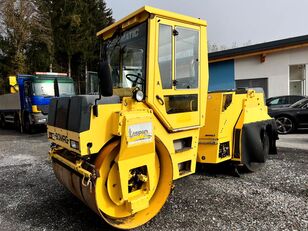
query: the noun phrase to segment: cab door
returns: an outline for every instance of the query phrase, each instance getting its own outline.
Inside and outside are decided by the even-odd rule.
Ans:
[[[207,77],[206,72],[202,77],[201,59],[207,57],[207,53],[204,52],[201,58],[201,52],[200,43],[201,39],[200,34],[201,27],[198,26],[160,18],[156,18],[155,30],[156,32],[154,63],[155,61],[154,76],[154,84],[152,92],[152,96],[154,109],[166,127],[171,131],[191,128],[200,126],[202,115],[204,118],[205,108],[205,102],[202,106],[202,101],[206,102],[207,82]],[[200,99],[203,95],[204,99]]]
[[[31,100],[32,92],[32,85],[30,80],[26,80],[25,82],[24,80],[24,110],[28,112],[32,112],[32,104]]]

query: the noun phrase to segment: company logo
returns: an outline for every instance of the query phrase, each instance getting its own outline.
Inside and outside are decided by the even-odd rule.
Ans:
[[[132,138],[138,136],[142,136],[146,137],[149,136],[149,131],[147,130],[133,131],[130,127],[129,132],[129,137]]]
[[[56,133],[55,133],[52,135],[52,139],[57,140],[63,142],[67,144],[69,143],[69,140],[67,136],[65,135],[60,134]]]
[[[139,28],[137,28],[132,30],[131,30],[124,33],[121,39],[121,42],[124,42],[138,37],[139,35]]]
[[[147,123],[136,124],[129,126],[128,131],[128,136],[130,145],[131,144],[142,142],[151,142],[152,140],[153,133],[152,130],[152,124],[151,122],[147,122]]]

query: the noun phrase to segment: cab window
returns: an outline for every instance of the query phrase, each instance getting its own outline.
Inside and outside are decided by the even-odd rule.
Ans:
[[[175,36],[175,82],[174,84],[177,89],[181,89],[198,88],[198,60],[199,32],[195,30],[181,27],[176,27],[174,32]]]
[[[105,44],[107,60],[110,66],[111,75],[115,94],[122,96],[130,96],[133,90],[137,87],[145,92],[145,76],[146,56],[147,34],[147,27],[146,22],[131,28],[126,31],[120,33],[109,39],[105,41]]]
[[[172,27],[168,25],[160,24],[159,33],[159,43],[158,60],[163,89],[171,89],[172,87]]]

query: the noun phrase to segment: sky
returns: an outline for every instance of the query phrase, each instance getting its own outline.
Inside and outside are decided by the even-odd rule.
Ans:
[[[235,42],[237,47],[248,43],[253,44],[271,41],[308,34],[308,0],[188,0],[127,0],[123,1],[119,0],[105,0],[108,8],[112,9],[114,18],[118,20],[145,5],[156,7],[162,9],[184,14],[198,18],[205,19],[208,24],[208,39],[210,43],[231,48]]]

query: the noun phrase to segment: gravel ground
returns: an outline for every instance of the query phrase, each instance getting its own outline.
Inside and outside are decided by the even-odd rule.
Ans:
[[[200,167],[196,174],[176,181],[174,190],[160,213],[150,222],[135,230],[308,230],[308,150],[302,149],[293,149],[281,147],[278,155],[271,156],[262,170],[255,173],[243,174],[239,177],[233,177],[230,170],[224,166],[206,167],[204,171]],[[7,130],[0,130],[0,230],[46,230],[71,230],[113,230],[109,226],[102,222],[99,217],[95,214],[58,183],[53,174],[47,155],[49,145],[44,133],[33,135],[23,135]]]

